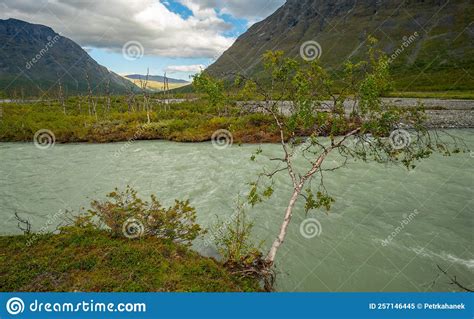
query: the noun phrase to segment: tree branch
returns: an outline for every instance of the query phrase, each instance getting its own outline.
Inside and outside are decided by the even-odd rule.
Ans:
[[[437,265],[437,267],[445,276],[451,280],[451,285],[455,285],[461,289],[467,292],[474,292],[474,290],[471,289],[466,287],[458,281],[457,280],[456,276],[453,276],[453,277],[448,274],[447,270],[445,270],[439,265]]]

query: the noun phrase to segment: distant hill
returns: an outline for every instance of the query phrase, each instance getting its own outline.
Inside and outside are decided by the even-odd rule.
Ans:
[[[15,19],[0,20],[0,90],[10,95],[21,90],[27,95],[39,96],[46,93],[53,94],[57,93],[58,75],[66,93],[71,94],[87,92],[86,72],[88,74],[93,92],[101,95],[105,91],[106,82],[110,79],[110,92],[115,93],[122,93],[128,90],[133,84],[98,64],[89,54],[73,41],[60,35],[47,26],[33,24]]]
[[[301,45],[307,41],[317,41],[322,47],[321,61],[323,65],[336,69],[340,68],[345,59],[358,59],[365,49],[364,39],[370,34],[379,39],[380,48],[390,55],[397,53],[391,65],[397,90],[474,90],[474,3],[470,0],[302,0],[288,0],[285,4],[269,17],[254,25],[235,42],[207,71],[214,75],[221,76],[226,73],[235,72],[255,76],[262,74],[263,67],[261,61],[262,54],[268,50],[282,50],[292,57],[299,57]]]
[[[149,75],[148,78],[150,81],[161,82],[163,83],[164,81],[164,76],[154,75]],[[191,82],[189,82],[185,80],[169,78],[167,78],[168,82],[171,83],[189,84]],[[126,75],[125,77],[131,79],[137,80],[146,78],[146,75],[134,74],[130,75]]]
[[[164,77],[160,76],[148,75],[148,81],[147,85],[148,89],[155,91],[162,91],[164,88]],[[176,89],[185,86],[189,85],[191,83],[184,80],[168,78],[168,86],[170,90]],[[140,86],[140,80],[145,80],[146,75],[132,74],[134,75],[128,75],[124,77],[138,86]]]

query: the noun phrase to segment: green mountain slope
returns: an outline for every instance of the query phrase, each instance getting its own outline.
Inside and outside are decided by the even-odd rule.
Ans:
[[[57,90],[59,77],[66,93],[71,94],[87,91],[86,73],[88,74],[93,91],[97,94],[103,93],[107,82],[110,80],[110,92],[115,93],[123,93],[133,84],[99,64],[90,57],[88,53],[72,40],[61,36],[47,26],[31,24],[20,20],[10,19],[0,21],[0,90],[10,96],[20,91],[24,94],[38,96],[56,94]]]
[[[340,0],[288,0],[284,5],[268,18],[254,25],[233,44],[207,71],[218,76],[231,72],[244,73],[248,75],[257,75],[262,71],[261,56],[266,50],[283,50],[290,56],[299,56],[301,44],[307,41],[316,41],[321,45],[322,51],[321,60],[323,64],[336,70],[347,59],[357,59],[365,49],[365,41],[368,35],[372,35],[379,39],[381,49],[394,57],[390,67],[394,76],[396,89],[404,91],[415,90],[463,90],[474,89],[474,2],[470,0]]]

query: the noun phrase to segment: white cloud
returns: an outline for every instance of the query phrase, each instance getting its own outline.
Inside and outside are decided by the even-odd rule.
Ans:
[[[205,69],[205,66],[201,64],[197,65],[172,65],[165,68],[165,72],[172,74],[175,73],[197,73]]]
[[[153,55],[169,57],[212,57],[221,53],[229,47],[235,39],[223,36],[222,33],[232,27],[218,16],[212,8],[201,9],[190,1],[189,5],[194,15],[186,19],[175,13],[168,10],[164,4],[156,0],[74,0],[3,0],[4,7],[0,13],[0,18],[15,18],[52,27],[57,32],[73,40],[83,47],[92,47],[109,49],[120,53],[124,44],[130,41],[138,41],[143,45],[146,55]]]
[[[223,13],[252,22],[259,20],[270,14],[283,4],[285,0],[176,0],[191,10],[193,15],[185,19],[178,14],[170,11],[165,4],[169,5],[170,1],[160,0],[2,0],[2,9],[0,13],[0,18],[15,18],[52,27],[57,32],[73,40],[83,47],[96,47],[121,52],[123,45],[130,41],[138,41],[143,45],[146,55],[153,55],[171,57],[215,58],[231,46],[235,39],[223,36],[224,32],[230,30],[233,26],[227,23],[218,15]]]
[[[255,22],[268,16],[285,3],[285,0],[179,0],[180,2],[189,7],[191,3],[202,10],[207,9],[216,9],[224,13],[230,14],[235,17],[244,19]]]

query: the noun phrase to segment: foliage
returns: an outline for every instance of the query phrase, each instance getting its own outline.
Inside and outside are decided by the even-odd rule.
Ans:
[[[94,229],[74,228],[56,235],[46,234],[39,236],[33,245],[28,245],[29,236],[0,237],[0,274],[0,291],[41,292],[68,292],[72,291],[95,292],[253,292],[261,290],[258,281],[233,274],[220,263],[211,258],[204,257],[183,245],[153,237],[140,240],[130,240],[110,236],[110,233],[103,230]]]
[[[261,114],[253,114],[243,113],[239,107],[230,105],[226,106],[227,114],[222,114],[218,108],[211,106],[206,100],[187,101],[171,105],[164,106],[150,98],[151,108],[151,123],[147,125],[147,113],[135,104],[135,111],[129,111],[125,97],[112,97],[111,112],[106,112],[106,99],[98,98],[97,104],[98,116],[87,114],[86,100],[82,97],[69,97],[66,103],[66,114],[63,114],[61,105],[54,101],[45,101],[28,104],[6,103],[2,104],[2,117],[0,125],[0,141],[32,141],[35,132],[41,129],[49,129],[55,136],[57,143],[84,142],[116,142],[121,141],[162,139],[181,142],[198,142],[209,141],[213,133],[219,129],[226,129],[232,132],[235,143],[276,142],[278,135],[269,115]],[[141,103],[141,97],[136,97],[136,103]]]
[[[263,281],[264,286],[267,291],[273,290],[274,276],[273,271],[269,270],[265,262],[263,253],[261,251],[261,247],[263,242],[257,245],[252,241],[251,237],[254,223],[248,219],[244,205],[239,202],[235,213],[231,216],[229,220],[224,221],[219,219],[212,229],[212,234],[213,242],[215,243],[220,254],[224,260],[224,266],[229,269],[232,273],[239,275],[244,278],[250,278]]]
[[[194,76],[193,85],[197,92],[205,93],[209,101],[211,106],[216,107],[221,106],[225,104],[225,97],[224,84],[222,80],[218,80],[213,78],[206,73],[203,72]]]
[[[117,189],[113,192],[107,195],[107,201],[93,201],[91,204],[92,209],[87,214],[78,216],[75,221],[75,225],[84,228],[92,228],[105,225],[114,237],[119,237],[124,236],[132,238],[155,237],[176,242],[183,243],[190,245],[192,241],[206,232],[196,223],[196,212],[194,208],[189,205],[189,201],[180,201],[176,200],[174,205],[168,208],[164,208],[157,199],[155,195],[151,195],[151,201],[147,202],[139,198],[136,191],[128,185],[126,190],[121,192]]]
[[[239,204],[234,214],[228,220],[224,221],[218,218],[217,222],[211,231],[213,236],[214,241],[220,254],[226,262],[239,262],[250,257],[258,254],[259,250],[251,239],[252,230],[254,226],[254,223],[248,219],[245,209],[242,204]]]
[[[450,99],[463,99],[470,100],[474,99],[474,91],[470,90],[463,91],[449,90],[449,91],[415,92],[411,91],[409,92],[405,92],[395,91],[387,93],[386,96],[392,97],[405,98],[427,98]]]
[[[359,160],[390,164],[401,164],[410,169],[415,167],[417,161],[427,158],[435,151],[447,155],[459,152],[461,141],[447,134],[448,140],[442,139],[439,132],[427,129],[425,111],[423,105],[413,108],[400,108],[382,101],[381,96],[385,95],[392,87],[389,71],[389,60],[382,52],[376,49],[377,40],[369,36],[366,58],[359,62],[347,61],[336,82],[331,74],[321,66],[319,60],[305,61],[286,57],[282,51],[264,53],[263,59],[268,81],[261,82],[241,75],[244,80],[237,83],[245,96],[250,94],[257,95],[261,103],[255,107],[272,116],[280,134],[280,141],[283,152],[281,158],[271,158],[281,163],[274,171],[261,173],[255,182],[250,183],[251,188],[248,201],[252,206],[273,195],[273,180],[277,174],[285,172],[289,175],[293,189],[293,194],[288,204],[279,235],[273,244],[267,257],[267,263],[273,264],[276,252],[284,240],[298,198],[304,198],[306,211],[323,208],[329,212],[334,201],[324,186],[324,174],[345,166],[346,162]],[[342,158],[342,165],[335,167],[327,167],[325,163],[326,158],[333,153]],[[302,171],[298,170],[294,163],[298,155],[308,163]],[[303,128],[309,137],[302,143],[299,138]],[[314,179],[319,179],[316,194],[311,186]],[[250,159],[255,160],[259,152]]]
[[[22,236],[0,237],[0,271],[3,275],[0,280],[0,291],[63,292],[68,291],[105,292],[250,292],[261,290],[259,280],[254,278],[241,276],[231,271],[222,263],[211,258],[203,257],[189,248],[190,241],[204,233],[195,222],[195,210],[186,202],[176,201],[174,206],[164,209],[153,195],[149,203],[139,198],[136,191],[128,186],[124,192],[116,190],[108,195],[106,201],[93,201],[91,210],[85,214],[71,216],[67,226],[60,227],[58,233],[26,233]],[[145,232],[141,233],[123,227],[131,218],[135,223],[141,219],[146,227]],[[24,220],[17,216],[19,222]]]
[[[338,81],[343,87],[336,95],[332,90],[335,83],[324,69],[320,65],[318,60],[303,63],[295,59],[285,58],[283,52],[267,52],[264,56],[264,65],[271,78],[270,83],[258,83],[252,79],[246,79],[243,90],[248,90],[248,87],[259,88],[256,92],[264,102],[261,107],[274,116],[282,132],[282,143],[285,153],[282,162],[290,164],[298,151],[313,162],[319,158],[323,159],[332,151],[336,151],[345,159],[368,161],[372,160],[381,163],[400,163],[409,168],[413,168],[414,162],[428,157],[432,152],[437,151],[447,154],[460,151],[456,144],[449,150],[437,135],[427,130],[424,123],[426,119],[423,106],[415,108],[399,108],[382,102],[381,98],[391,87],[387,58],[383,53],[375,49],[377,41],[370,37],[366,60],[356,63],[346,61],[345,70]],[[315,196],[310,192],[305,198],[307,210],[322,207],[329,209],[333,200],[327,193],[318,191]],[[412,127],[408,134],[412,135],[409,142],[400,149],[395,149],[389,136],[400,127],[400,123]],[[262,200],[257,190],[260,180],[251,184],[249,202],[254,205]],[[279,110],[278,101],[291,100],[291,114],[283,117]],[[311,133],[303,148],[294,138],[299,136],[301,127],[307,128]],[[322,175],[323,169],[319,167],[311,174],[317,173]],[[261,194],[269,194],[267,185]],[[333,105],[322,105],[329,99]],[[273,178],[273,173],[260,175]],[[352,103],[352,107],[348,110],[347,102]],[[321,138],[328,134],[329,139]]]

